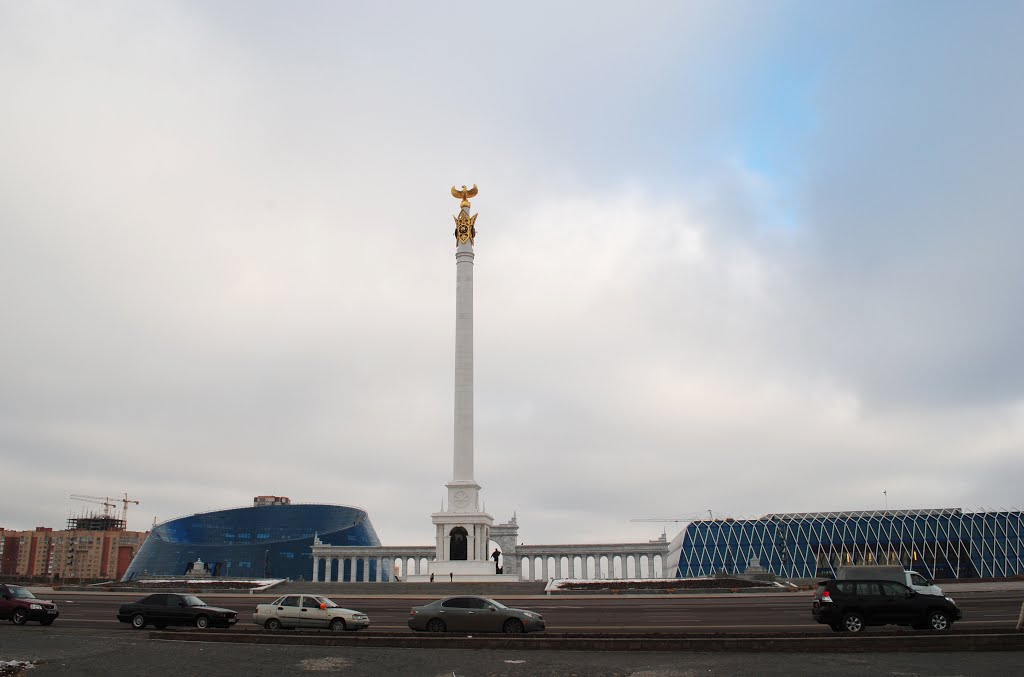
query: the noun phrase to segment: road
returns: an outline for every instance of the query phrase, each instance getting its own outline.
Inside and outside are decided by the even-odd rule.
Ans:
[[[544,614],[549,632],[570,633],[790,632],[831,632],[828,628],[814,622],[810,614],[810,593],[780,593],[776,594],[699,596],[695,595],[660,596],[548,596],[499,600],[510,606],[525,608]],[[118,605],[140,598],[130,594],[57,592],[52,595],[62,612],[56,624],[67,629],[129,628],[115,618]],[[1021,591],[993,591],[958,592],[956,600],[964,612],[964,620],[957,624],[960,629],[1012,628],[1018,617],[1024,595]],[[335,597],[338,604],[366,612],[372,620],[371,631],[410,632],[406,624],[410,607],[430,601],[426,598],[382,597]],[[237,610],[240,615],[239,627],[251,626],[251,614],[257,603],[273,601],[274,596],[220,595],[202,595],[209,604]]]
[[[0,676],[45,677],[52,675],[177,677],[235,675],[250,677],[313,674],[340,674],[349,677],[576,677],[682,677],[734,675],[860,677],[864,675],[1014,675],[1024,673],[1024,657],[1017,651],[942,653],[733,653],[514,650],[510,649],[326,647],[151,640],[151,632],[138,632],[115,619],[116,607],[138,595],[57,592],[51,596],[61,607],[61,616],[53,626],[0,624]],[[538,597],[501,600],[545,614],[551,633],[785,633],[832,633],[809,618],[810,594],[778,594],[772,595],[678,596]],[[1009,628],[1015,624],[1023,595],[1019,590],[956,593],[966,617],[953,632],[991,628]],[[335,597],[338,602],[367,612],[374,623],[372,633],[411,633],[405,624],[409,608],[426,600],[400,597]],[[274,597],[241,595],[204,595],[209,603],[236,609],[242,616],[240,627],[259,632],[249,621],[254,604]],[[228,633],[246,634],[236,627]]]

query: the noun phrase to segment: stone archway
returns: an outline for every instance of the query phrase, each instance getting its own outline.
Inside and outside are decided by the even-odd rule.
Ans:
[[[454,527],[450,533],[450,560],[454,561],[459,560],[464,561],[468,559],[468,531],[462,527]]]

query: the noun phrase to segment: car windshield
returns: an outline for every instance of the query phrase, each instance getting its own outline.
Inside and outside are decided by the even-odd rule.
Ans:
[[[317,599],[319,599],[325,604],[327,608],[336,608],[340,605],[338,605],[330,599],[325,597],[321,597]]]
[[[13,598],[28,599],[34,599],[35,595],[27,589],[22,587],[11,587],[9,588]]]
[[[182,600],[186,606],[207,606],[206,603],[196,596],[192,595],[183,595]]]
[[[495,600],[489,599],[485,600],[500,610],[503,609],[507,609],[508,607]]]

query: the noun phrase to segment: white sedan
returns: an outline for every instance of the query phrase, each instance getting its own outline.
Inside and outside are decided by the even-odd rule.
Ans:
[[[326,628],[334,631],[357,630],[369,627],[370,623],[367,614],[338,606],[330,599],[321,595],[286,595],[268,604],[259,604],[253,615],[253,622],[271,630],[283,628]]]

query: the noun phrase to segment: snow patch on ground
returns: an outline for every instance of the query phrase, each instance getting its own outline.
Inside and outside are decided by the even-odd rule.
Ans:
[[[340,657],[327,657],[323,658],[314,658],[302,660],[299,664],[299,668],[304,671],[321,672],[332,672],[350,667],[354,664],[351,660]]]
[[[0,677],[14,677],[21,674],[25,671],[35,667],[35,662],[30,661],[8,660],[0,660]]]

